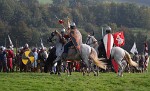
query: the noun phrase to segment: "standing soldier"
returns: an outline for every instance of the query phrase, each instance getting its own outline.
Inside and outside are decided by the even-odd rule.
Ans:
[[[38,57],[37,48],[35,48],[32,50],[34,57],[34,62],[32,64],[32,68],[31,68],[33,72],[37,71],[37,65]]]
[[[43,68],[48,57],[48,55],[45,47],[42,47],[39,53],[38,54],[38,59],[40,62],[40,68],[41,74],[43,72]]]
[[[133,53],[135,54],[133,57],[133,61],[134,61],[139,64],[139,60],[140,60],[139,56],[137,52]]]
[[[0,48],[0,73],[3,68],[3,72],[8,72],[7,61],[7,55],[6,57],[7,54],[4,47],[2,45]]]
[[[20,54],[21,58],[26,51],[30,51],[29,47],[30,46],[26,43],[22,50],[21,50]],[[26,66],[22,61],[23,60],[19,60],[21,61],[20,68],[21,73],[24,69],[25,72],[29,71],[28,70],[27,64]],[[23,59],[23,58],[22,57],[22,59]]]
[[[88,31],[88,34],[86,40],[86,44],[94,48],[97,52],[98,54],[98,42],[96,38],[94,36],[94,32],[92,36]]]
[[[7,54],[7,66],[9,71],[12,72],[13,70],[13,63],[14,53],[11,47],[11,46],[6,47],[9,49],[6,50]]]
[[[108,64],[107,63],[108,67],[108,70],[112,70],[111,56],[110,53],[111,55],[111,50],[114,44],[114,39],[112,34],[111,33],[112,31],[110,27],[108,25],[105,29],[106,34],[103,38],[103,41],[105,49],[107,62]]]

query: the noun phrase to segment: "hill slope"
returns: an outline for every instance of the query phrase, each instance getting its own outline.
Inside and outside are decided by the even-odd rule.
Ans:
[[[150,6],[150,0],[96,0],[94,1],[107,2],[111,2],[124,3],[135,3],[139,5],[141,5]],[[52,3],[52,0],[37,0],[42,4]],[[85,0],[85,1],[86,1],[87,0]]]

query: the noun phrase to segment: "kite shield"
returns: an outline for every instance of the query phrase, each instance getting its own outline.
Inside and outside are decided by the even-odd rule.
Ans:
[[[114,38],[113,38],[112,34],[106,34],[103,39],[104,45],[105,47],[107,60],[108,59],[110,58],[111,50],[113,46],[114,42]]]

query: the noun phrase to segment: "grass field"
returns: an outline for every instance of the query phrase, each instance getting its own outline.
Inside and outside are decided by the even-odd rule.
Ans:
[[[117,77],[116,73],[100,73],[100,75],[95,77],[91,72],[91,75],[89,76],[82,76],[82,74],[80,73],[75,72],[70,76],[68,76],[64,73],[63,72],[61,76],[53,75],[49,75],[49,73],[23,73],[17,72],[19,73],[13,72],[15,73],[0,73],[0,91],[149,91],[150,87],[150,73],[126,73],[125,72],[124,77]]]

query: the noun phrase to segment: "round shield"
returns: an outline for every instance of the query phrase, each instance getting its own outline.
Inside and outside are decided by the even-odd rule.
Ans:
[[[22,61],[25,65],[29,62],[33,63],[34,61],[34,56],[32,52],[30,51],[25,51],[22,56]]]

